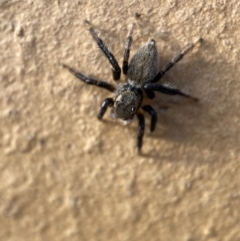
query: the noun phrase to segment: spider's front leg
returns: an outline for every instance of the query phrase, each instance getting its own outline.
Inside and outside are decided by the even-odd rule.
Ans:
[[[157,121],[157,113],[154,109],[154,108],[149,105],[146,105],[142,107],[143,110],[148,113],[151,117],[150,131],[153,132],[155,129]]]
[[[100,121],[103,117],[103,116],[106,112],[108,107],[112,107],[114,103],[114,100],[112,98],[108,98],[104,100],[102,104],[99,112],[97,116],[97,117]]]
[[[144,117],[141,113],[137,113],[138,121],[139,119],[138,130],[137,141],[136,145],[137,143],[138,152],[141,152],[141,148],[143,143],[143,138],[145,127],[145,121]]]

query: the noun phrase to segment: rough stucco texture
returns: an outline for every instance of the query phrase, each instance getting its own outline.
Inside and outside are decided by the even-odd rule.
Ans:
[[[128,1],[91,1],[1,0],[0,7],[0,240],[13,241],[58,240],[104,241],[108,240],[131,241],[177,240],[190,241],[199,240],[222,241],[240,241],[240,48],[240,0],[174,1],[170,0]],[[171,70],[162,81],[173,83],[186,92],[200,99],[199,103],[193,103],[182,98],[170,97],[160,93],[151,103],[158,113],[157,130],[152,134],[148,134],[149,122],[148,115],[142,155],[137,155],[134,146],[137,129],[137,120],[124,127],[121,122],[112,120],[108,111],[102,123],[96,119],[96,114],[103,99],[111,95],[107,91],[83,84],[60,66],[65,63],[92,77],[112,82],[110,65],[92,40],[84,23],[85,18],[90,21],[121,63],[126,35],[136,12],[143,14],[137,23],[131,55],[149,38],[155,38],[160,52],[160,68],[187,45],[201,37],[205,40]]]

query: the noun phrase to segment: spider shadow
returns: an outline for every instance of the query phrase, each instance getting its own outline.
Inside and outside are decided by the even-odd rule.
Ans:
[[[223,60],[214,63],[214,67],[210,65],[199,52],[201,58],[195,59],[191,63],[184,61],[176,65],[161,81],[161,83],[168,82],[172,82],[177,84],[177,86],[183,86],[188,82],[190,93],[199,98],[199,102],[194,103],[185,99],[168,96],[160,93],[156,93],[156,98],[150,102],[158,112],[158,121],[155,132],[150,135],[145,140],[150,138],[172,142],[176,145],[194,146],[198,152],[210,152],[212,157],[217,156],[221,153],[222,159],[226,158],[230,153],[238,153],[238,148],[232,139],[236,139],[240,132],[231,124],[231,119],[237,119],[238,115],[234,110],[238,109],[236,102],[228,98],[223,98],[226,94],[225,84],[228,78],[238,81],[233,77],[240,74],[236,73],[236,69]],[[145,157],[155,157],[156,160],[161,158],[159,153],[152,146],[151,152],[143,155]],[[234,76],[222,78],[226,75],[226,68],[230,73],[234,73]],[[162,111],[159,104],[163,104],[170,107],[166,110]],[[211,46],[210,53],[215,54],[218,51]],[[212,72],[212,68],[219,70]],[[211,75],[211,81],[208,79]],[[163,62],[167,63],[164,58]],[[170,156],[169,160],[173,161]]]

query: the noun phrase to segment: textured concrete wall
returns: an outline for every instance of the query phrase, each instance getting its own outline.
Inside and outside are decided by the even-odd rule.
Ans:
[[[240,241],[240,66],[240,0],[174,1],[170,0],[126,1],[91,1],[1,0],[0,5],[0,240],[12,241],[61,240],[101,241],[112,240],[120,241],[173,240],[192,241],[196,240],[227,241]],[[96,118],[96,114],[103,99],[111,95],[107,91],[83,84],[61,67],[60,63],[66,63],[95,78],[106,80],[113,83],[110,66],[93,41],[84,24],[85,18],[90,21],[121,63],[126,35],[136,12],[144,14],[137,22],[132,51],[132,55],[147,39],[154,38],[160,51],[160,68],[188,44],[201,37],[205,40],[190,53],[164,77],[163,81],[173,83],[186,92],[199,98],[200,102],[196,104],[181,98],[171,97],[158,93],[156,99],[151,102],[159,116],[156,130],[153,134],[145,133],[143,153],[140,157],[133,149],[137,130],[137,120],[126,126],[111,119],[109,111],[101,123]],[[146,133],[149,126],[149,118],[147,118]]]

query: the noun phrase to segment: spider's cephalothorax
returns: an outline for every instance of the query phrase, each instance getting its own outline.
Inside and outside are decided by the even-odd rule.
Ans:
[[[173,95],[178,95],[195,100],[197,99],[186,94],[175,88],[156,83],[163,77],[166,72],[170,69],[190,51],[194,47],[194,43],[190,45],[174,58],[158,73],[158,65],[159,61],[158,57],[158,53],[155,41],[152,39],[141,47],[132,58],[129,65],[128,63],[131,45],[132,43],[132,35],[135,27],[135,23],[133,23],[130,29],[125,46],[124,58],[122,68],[124,74],[127,75],[127,82],[116,89],[113,85],[103,81],[92,79],[64,64],[63,67],[66,68],[80,80],[88,84],[97,86],[108,90],[111,92],[116,92],[114,98],[108,98],[103,101],[98,115],[98,119],[101,120],[108,107],[112,107],[111,113],[113,118],[118,118],[126,121],[132,119],[136,115],[139,121],[139,125],[137,139],[137,147],[139,151],[141,150],[145,124],[144,117],[140,110],[140,108],[151,115],[150,132],[154,131],[157,120],[157,112],[149,105],[142,106],[143,92],[152,100],[155,96],[154,91],[159,91],[166,94]],[[89,30],[93,38],[108,60],[112,67],[113,79],[116,81],[120,80],[121,70],[118,63],[103,41],[97,35],[91,26]]]
[[[138,110],[142,103],[143,95],[142,91],[140,88],[136,88],[136,87],[129,84],[125,84],[117,90],[115,95],[114,102],[112,110],[112,117],[114,118],[118,118],[124,120],[129,120],[133,119],[134,116]]]

